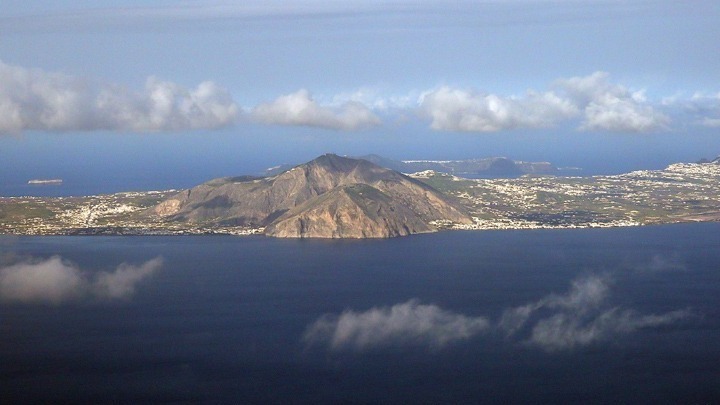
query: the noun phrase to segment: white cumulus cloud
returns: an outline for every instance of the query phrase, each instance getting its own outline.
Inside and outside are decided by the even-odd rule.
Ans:
[[[670,256],[666,255],[656,254],[650,259],[648,263],[636,266],[634,266],[634,269],[640,272],[664,272],[685,271],[689,270],[686,265],[677,254],[671,255]]]
[[[353,131],[380,125],[381,121],[368,107],[358,101],[348,101],[338,106],[324,106],[315,101],[307,90],[302,89],[297,92],[281,96],[271,102],[258,105],[252,110],[251,115],[257,121],[268,124],[279,125],[316,127],[335,130]]]
[[[137,284],[157,271],[162,265],[164,259],[157,257],[137,266],[125,263],[120,264],[113,272],[102,272],[98,273],[92,285],[93,292],[100,297],[114,299],[128,297],[134,294]]]
[[[479,132],[493,132],[507,129],[528,128],[539,128],[550,127],[565,119],[577,114],[577,108],[568,101],[561,98],[552,92],[542,93],[530,92],[523,97],[504,97],[492,94],[485,94],[443,86],[421,96],[420,107],[424,114],[431,118],[431,128],[438,130]]]
[[[498,323],[500,329],[511,335],[521,329],[535,312],[544,307],[551,308],[558,308],[579,314],[583,314],[592,309],[600,305],[605,299],[609,291],[609,286],[606,279],[595,276],[587,278],[573,281],[571,291],[565,295],[560,295],[552,294],[534,303],[506,310]]]
[[[510,340],[534,346],[549,352],[568,350],[588,345],[642,329],[668,325],[690,318],[694,315],[687,309],[677,310],[659,314],[642,314],[635,310],[607,305],[612,283],[609,276],[595,275],[574,280],[569,291],[564,294],[550,294],[536,301],[520,306],[506,309],[496,323],[480,316],[473,317],[444,310],[435,305],[424,305],[414,300],[388,307],[376,307],[363,312],[348,310],[339,315],[325,315],[314,322],[305,331],[303,339],[307,344],[324,346],[331,350],[360,350],[391,346],[424,346],[436,349],[442,348],[451,343],[469,339],[480,334],[497,332]]]
[[[688,111],[696,115],[696,123],[705,127],[714,128],[720,128],[720,92],[710,94],[702,92],[696,92],[689,100],[685,100],[680,102]]]
[[[365,312],[345,311],[340,316],[326,315],[309,326],[304,335],[304,340],[311,344],[323,344],[334,350],[343,349],[352,349],[359,350],[396,344],[403,345],[418,345],[439,348],[455,341],[467,339],[489,328],[489,322],[483,317],[469,317],[444,310],[435,305],[424,305],[415,300],[410,301],[390,307],[373,308]]]
[[[227,91],[212,82],[202,82],[194,89],[189,89],[174,83],[150,77],[141,91],[134,91],[119,85],[93,82],[84,78],[9,65],[0,61],[0,133],[15,133],[27,130],[62,131],[79,131],[102,130],[147,132],[152,131],[207,129],[222,127],[233,123],[241,111]]]
[[[643,315],[631,310],[622,310],[618,308],[613,308],[602,312],[588,320],[584,320],[576,313],[569,312],[559,313],[540,320],[533,326],[530,342],[538,345],[548,351],[565,350],[587,345],[602,339],[608,339],[615,335],[631,333],[641,328],[654,327],[673,323],[679,320],[685,319],[690,316],[690,312],[686,310],[673,311],[660,315]]]
[[[57,304],[67,300],[76,298],[86,294],[87,283],[79,269],[70,263],[64,261],[58,256],[54,256],[46,260],[41,261],[35,260],[17,264],[0,269],[0,297],[4,300],[13,301],[32,302],[36,301]]]
[[[720,128],[720,118],[714,118],[704,117],[700,122],[702,126],[713,128]]]
[[[644,315],[632,310],[627,310],[616,307],[607,309],[604,305],[609,294],[610,281],[608,277],[591,276],[573,282],[570,292],[564,295],[552,294],[536,302],[506,310],[498,324],[499,329],[509,336],[518,335],[523,329],[530,329],[527,343],[536,345],[548,351],[568,350],[579,346],[583,346],[621,334],[627,334],[642,328],[653,327],[669,324],[692,316],[688,310],[679,310],[657,315]]]
[[[588,76],[560,79],[553,83],[554,90],[543,92],[529,91],[521,96],[505,96],[443,86],[422,95],[419,100],[420,111],[431,120],[431,126],[434,130],[477,132],[492,132],[514,129],[548,128],[572,120],[581,120],[579,129],[589,131],[627,132],[631,133],[667,130],[672,120],[648,102],[643,91],[633,92],[622,86],[610,82],[608,73],[596,72]]]
[[[162,265],[163,260],[159,257],[148,261],[138,266],[131,265],[126,263],[121,264],[112,272],[100,272],[94,275],[82,271],[74,264],[65,260],[58,256],[54,256],[47,259],[33,259],[14,264],[0,269],[0,299],[7,301],[14,301],[30,303],[34,302],[56,304],[88,297],[93,297],[105,299],[114,299],[127,298],[134,294],[137,284],[157,271]]]
[[[573,102],[584,111],[584,120],[580,126],[581,130],[603,130],[617,132],[648,132],[667,129],[670,123],[670,118],[659,112],[652,106],[648,105],[643,92],[632,92],[623,86],[608,82],[609,75],[605,72],[596,72],[588,76],[557,80],[556,85],[565,90]]]

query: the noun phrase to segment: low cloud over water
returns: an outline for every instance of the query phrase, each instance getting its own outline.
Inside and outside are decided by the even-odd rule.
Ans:
[[[570,291],[564,295],[551,294],[533,303],[509,309],[504,312],[498,324],[498,328],[512,338],[523,336],[525,331],[529,330],[529,336],[524,342],[536,346],[548,351],[564,350],[586,345],[622,334],[632,333],[642,328],[647,328],[670,324],[690,316],[689,310],[677,310],[658,315],[643,315],[634,310],[617,307],[608,307],[607,302],[610,294],[611,280],[609,276],[591,276],[573,281]]]
[[[359,351],[386,346],[423,346],[433,349],[440,349],[452,344],[484,334],[493,333],[504,336],[510,341],[537,347],[548,352],[568,350],[607,340],[619,335],[629,334],[645,328],[652,328],[672,324],[693,316],[689,310],[682,309],[659,314],[642,314],[635,310],[609,305],[612,282],[610,275],[593,275],[573,280],[569,291],[561,295],[552,293],[535,302],[506,309],[498,320],[494,322],[485,317],[472,317],[446,310],[436,305],[422,304],[415,299],[389,307],[375,307],[363,312],[348,310],[339,315],[327,314],[317,320],[306,329],[303,339],[308,345],[321,345],[332,351],[347,350]]]
[[[488,329],[490,323],[483,317],[470,317],[444,310],[437,306],[421,304],[416,300],[409,301],[389,307],[373,308],[365,312],[345,311],[340,316],[326,315],[319,319],[308,328],[304,336],[305,342],[323,344],[334,350],[347,348],[360,350],[379,346],[412,344],[440,348],[455,341],[467,339]]]
[[[138,265],[123,263],[118,265],[113,272],[101,271],[93,274],[82,270],[77,265],[58,256],[53,256],[46,259],[29,259],[4,267],[0,268],[0,300],[29,303],[39,303],[60,304],[70,301],[90,298],[103,299],[124,299],[133,295],[138,285],[161,268],[164,261],[160,256]]]

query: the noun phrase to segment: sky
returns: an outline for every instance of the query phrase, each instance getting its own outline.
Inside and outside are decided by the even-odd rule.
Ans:
[[[447,1],[123,1],[5,1],[0,12],[0,183],[26,182],[30,178],[61,177],[79,184],[103,182],[138,187],[187,187],[213,177],[254,173],[281,163],[300,163],[327,152],[351,155],[374,153],[397,159],[461,159],[499,156],[585,168],[586,173],[614,173],[720,156],[720,4],[714,1],[529,0]]]

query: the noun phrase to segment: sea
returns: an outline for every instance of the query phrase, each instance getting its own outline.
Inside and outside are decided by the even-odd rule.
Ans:
[[[255,236],[152,236],[0,237],[0,403],[633,403],[720,403],[720,223],[696,223],[628,228],[557,230],[453,231],[382,240],[289,240]]]

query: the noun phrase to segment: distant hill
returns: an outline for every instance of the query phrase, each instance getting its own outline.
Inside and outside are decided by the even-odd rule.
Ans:
[[[711,160],[710,160],[706,158],[703,158],[697,161],[696,163],[701,164],[709,163],[716,164],[720,164],[720,156],[719,156],[715,158]]]
[[[397,161],[372,154],[359,157],[384,167],[404,173],[413,173],[427,170],[458,175],[475,175],[499,177],[512,177],[525,174],[554,174],[558,173],[558,168],[548,162],[532,162],[516,161],[503,157],[497,157],[463,160],[445,160],[441,161],[427,160],[415,160]]]
[[[414,173],[427,170],[457,175],[499,177],[515,177],[526,174],[558,174],[560,169],[548,162],[534,162],[516,161],[503,157],[495,157],[461,160],[409,160],[403,161],[390,159],[376,154],[371,154],[357,157],[357,159],[363,159],[382,167],[403,173]],[[269,176],[276,175],[294,167],[288,164],[283,164],[266,170],[264,175]]]
[[[258,178],[241,177],[216,179],[179,193],[155,206],[151,212],[173,221],[212,225],[264,227],[266,235],[282,237],[359,238],[398,236],[436,231],[440,222],[446,221],[468,225],[472,221],[465,208],[452,199],[423,183],[390,169],[384,168],[368,161],[327,154],[273,176]]]

